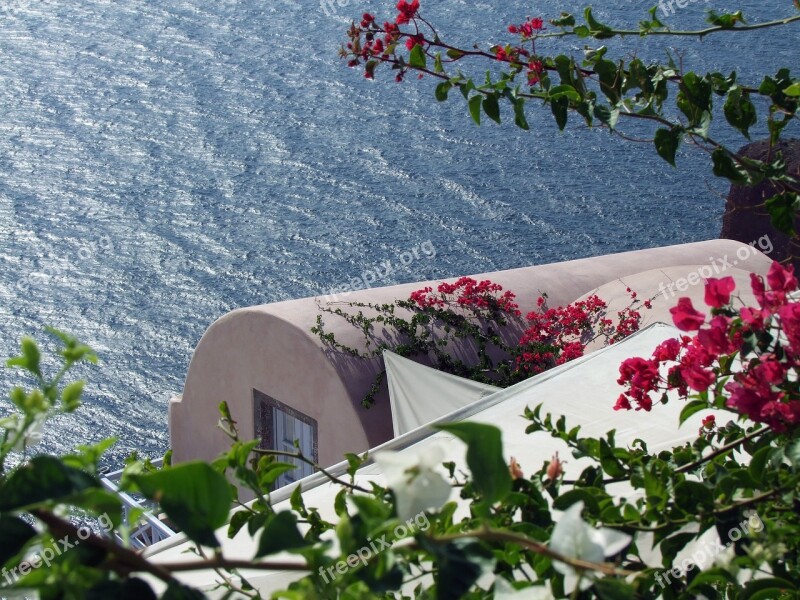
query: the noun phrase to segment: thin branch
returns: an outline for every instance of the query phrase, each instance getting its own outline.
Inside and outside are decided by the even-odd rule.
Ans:
[[[611,29],[601,31],[605,35],[616,35],[623,36],[627,35],[646,36],[652,35],[665,36],[696,37],[703,37],[712,33],[738,31],[749,31],[785,25],[789,24],[796,21],[800,21],[800,14],[786,18],[773,20],[761,23],[737,25],[733,27],[713,26],[708,28],[696,30],[671,30],[667,29],[647,30],[619,30]],[[546,34],[542,34],[536,35],[537,39],[548,38],[557,38],[577,35],[574,30],[563,30],[563,31]]]
[[[81,544],[88,545],[106,552],[112,555],[111,568],[120,575],[127,575],[132,572],[147,572],[168,584],[174,581],[170,571],[163,566],[151,563],[139,554],[112,541],[92,533],[85,540],[82,534],[86,531],[81,531],[72,523],[55,515],[48,511],[40,509],[31,510],[32,515],[47,525],[54,537],[59,538],[65,536],[75,539],[81,540]]]
[[[299,451],[295,453],[284,451],[254,448],[253,452],[264,455],[279,456],[294,458],[298,459],[316,469],[333,482],[346,487],[352,490],[359,491],[371,495],[372,491],[357,485],[345,481],[333,475],[318,464],[307,458]]]
[[[686,473],[705,463],[710,461],[719,456],[727,452],[736,448],[742,444],[769,431],[771,427],[767,426],[754,431],[736,440],[718,448],[706,456],[691,462],[676,469],[674,473]]]

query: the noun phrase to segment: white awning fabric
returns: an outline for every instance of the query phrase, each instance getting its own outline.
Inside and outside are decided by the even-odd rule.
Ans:
[[[452,375],[420,364],[385,349],[383,356],[386,370],[394,433],[395,438],[477,401],[500,390],[501,388]]]
[[[653,454],[694,440],[706,411],[697,412],[679,427],[679,415],[685,403],[673,397],[666,405],[656,404],[651,412],[631,411],[614,411],[613,407],[621,389],[617,382],[619,367],[624,359],[635,356],[648,357],[661,341],[681,335],[675,327],[656,323],[621,342],[607,347],[473,402],[437,419],[439,423],[467,420],[495,425],[502,430],[506,460],[514,456],[527,475],[538,469],[558,451],[565,462],[565,477],[576,479],[587,465],[586,459],[574,459],[565,443],[545,433],[525,434],[528,423],[522,416],[526,408],[543,404],[541,415],[565,416],[568,428],[581,425],[581,437],[604,437],[609,430],[616,429],[616,443],[623,447],[632,445],[635,439],[642,439]],[[428,422],[370,451],[370,456],[389,450],[420,455],[428,453],[433,445],[444,446],[447,459],[456,462],[456,471],[468,471],[465,456],[466,447],[458,438],[433,428]],[[322,517],[335,521],[334,498],[339,488],[318,472],[272,493],[271,497],[277,511],[288,509],[291,493],[297,485],[301,485],[306,506],[318,508]],[[295,571],[266,572],[245,570],[241,573],[265,595],[287,586],[289,582],[301,578],[304,573]],[[192,560],[186,552],[191,545],[180,535],[149,548],[145,555],[157,562],[170,562]],[[257,544],[244,527],[234,539],[227,539],[227,528],[221,528],[217,534],[223,545],[224,556],[236,559],[252,559]],[[371,462],[357,472],[355,480],[358,485],[369,488],[372,480],[383,483],[383,475],[377,463]],[[180,574],[186,583],[208,591],[213,588],[216,577],[213,571]],[[396,365],[401,363],[401,374],[422,373],[419,366],[402,365],[404,361],[390,357],[388,362],[397,376]],[[431,396],[420,379],[415,387],[421,395],[411,398],[410,402],[417,402]],[[349,464],[343,462],[328,469],[336,477],[345,474]],[[631,488],[623,481],[613,492],[630,497]],[[281,561],[298,561],[298,556],[283,554],[271,558]],[[658,553],[653,552],[647,561],[655,566],[659,564]],[[439,387],[445,379],[431,377],[428,381]],[[453,492],[450,499],[461,503],[457,493]],[[647,545],[642,538],[640,548]],[[475,389],[465,383],[465,389]]]

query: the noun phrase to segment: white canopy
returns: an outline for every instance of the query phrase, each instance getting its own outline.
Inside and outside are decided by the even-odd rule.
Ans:
[[[383,355],[386,370],[394,433],[397,437],[460,409],[500,390],[501,388],[460,377],[425,366],[385,349]]]
[[[651,412],[614,411],[613,406],[621,390],[616,381],[619,376],[619,366],[624,359],[635,356],[648,357],[660,342],[681,333],[673,327],[657,323],[621,342],[607,347],[476,401],[444,416],[438,422],[470,420],[494,425],[502,429],[506,459],[515,457],[527,475],[536,470],[557,451],[566,459],[565,473],[568,478],[577,478],[588,462],[570,456],[569,449],[563,442],[544,433],[525,434],[527,422],[522,416],[525,408],[543,404],[542,417],[547,413],[565,416],[569,428],[580,424],[582,436],[603,437],[610,429],[615,429],[617,445],[628,446],[637,438],[644,440],[653,454],[694,440],[705,413],[696,414],[679,427],[679,415],[684,403],[674,399],[666,405],[657,404]],[[452,435],[432,429],[429,423],[408,432],[370,451],[370,455],[387,450],[428,455],[434,445],[444,446],[448,460],[456,461],[457,469],[467,471],[464,444]],[[289,508],[288,500],[295,486],[301,485],[306,506],[318,508],[323,519],[336,520],[333,503],[339,488],[317,473],[270,494],[277,511]],[[284,587],[304,574],[296,571],[269,572],[244,571],[243,575],[265,595]],[[145,554],[156,562],[190,561],[192,556],[184,553],[192,546],[180,535],[151,547]],[[217,532],[227,558],[250,559],[255,555],[256,541],[250,537],[245,528],[233,539],[227,539],[226,527]],[[212,571],[181,574],[186,583],[210,591],[217,577]],[[384,481],[378,464],[371,462],[356,473],[356,483],[367,488],[371,480]],[[347,463],[343,462],[329,469],[335,476],[346,473]],[[281,561],[299,561],[297,556],[287,554],[274,557]],[[629,494],[622,483],[617,493]],[[450,499],[459,501],[457,492]]]

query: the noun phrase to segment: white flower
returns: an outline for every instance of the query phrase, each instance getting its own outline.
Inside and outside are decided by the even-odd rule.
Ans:
[[[21,436],[11,450],[17,452],[21,452],[40,443],[42,439],[42,430],[45,420],[44,415],[37,417],[27,430],[24,436]],[[24,415],[18,413],[0,420],[0,428],[9,430],[9,441],[15,439],[25,424],[25,419]]]
[[[421,454],[415,454],[408,451],[397,452],[385,451],[375,455],[375,461],[382,470],[388,486],[394,492],[399,520],[405,521],[418,515],[426,509],[440,507],[448,500],[452,489],[450,485],[437,470],[444,457],[444,449],[439,445],[426,445]]]
[[[583,507],[583,502],[576,502],[565,511],[552,532],[550,546],[552,550],[566,557],[596,563],[604,562],[605,557],[617,554],[629,544],[632,538],[626,534],[607,528],[596,529],[590,526],[581,519],[581,514]],[[578,584],[582,590],[591,586],[590,573],[586,572],[580,574],[571,566],[555,559],[553,563],[554,568],[565,576],[565,592],[571,593]]]
[[[501,577],[498,577],[495,582],[493,600],[556,600],[549,588],[545,586],[537,586],[524,588],[520,590],[515,590],[510,583]]]

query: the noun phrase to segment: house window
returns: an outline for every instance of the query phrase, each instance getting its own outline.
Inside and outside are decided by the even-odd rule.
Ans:
[[[255,429],[255,437],[260,440],[260,448],[296,453],[294,441],[298,440],[300,450],[305,457],[311,459],[314,463],[318,463],[318,453],[317,442],[318,428],[315,420],[259,391],[254,389]],[[276,489],[298,480],[313,473],[313,466],[294,458],[278,456],[278,460],[295,464],[297,468],[281,475],[275,485]]]

